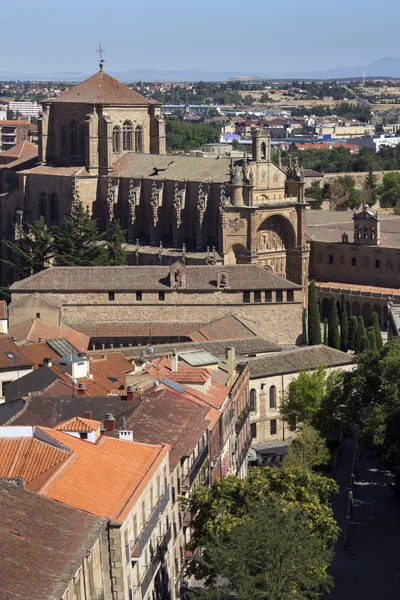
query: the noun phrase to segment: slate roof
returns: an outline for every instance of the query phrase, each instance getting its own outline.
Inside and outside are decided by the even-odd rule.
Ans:
[[[0,546],[1,598],[13,600],[53,600],[61,598],[84,558],[100,535],[106,528],[107,520],[90,515],[47,499],[7,481],[0,481]]]
[[[208,425],[207,415],[209,411],[209,407],[197,405],[168,389],[162,389],[158,391],[153,390],[143,395],[141,402],[134,414],[127,421],[127,429],[132,430],[135,440],[152,444],[157,443],[166,443],[170,445],[170,470],[174,469],[181,458],[191,455],[201,437]]]
[[[51,293],[63,291],[70,293],[77,291],[97,291],[102,292],[106,290],[123,291],[135,291],[170,290],[170,266],[116,266],[114,267],[51,267],[20,281],[13,283],[10,287],[11,291],[37,291]],[[300,286],[273,274],[265,269],[254,265],[227,265],[222,267],[217,265],[190,265],[185,267],[186,277],[186,291],[217,291],[217,274],[222,271],[226,272],[228,276],[228,289],[225,293],[231,290],[300,289]]]
[[[21,407],[17,402],[15,407],[14,418],[9,417],[9,424],[16,425],[45,425],[50,427],[54,427],[58,424],[69,420],[75,417],[84,417],[85,411],[92,411],[92,419],[98,421],[103,421],[107,413],[112,413],[116,420],[116,424],[119,425],[118,420],[123,416],[128,417],[134,412],[137,407],[137,402],[129,402],[121,400],[119,396],[88,396],[72,397],[72,395],[58,396],[53,396],[42,395],[38,396],[31,396],[20,413]]]
[[[103,71],[98,71],[87,79],[71,88],[54,99],[42,101],[45,103],[72,103],[122,105],[147,106],[151,104],[149,100],[119,81]]]
[[[44,366],[39,369],[36,369],[22,377],[10,383],[6,386],[5,395],[7,403],[12,400],[26,396],[30,393],[42,391],[46,389],[51,384],[57,380],[59,376],[46,366]]]
[[[23,352],[15,343],[11,338],[11,336],[6,334],[0,334],[0,370],[14,370],[18,368],[28,368],[32,367],[32,363]],[[8,353],[11,356],[7,356]]]
[[[316,346],[304,347],[293,350],[283,351],[279,354],[253,359],[249,359],[248,364],[250,371],[250,378],[253,379],[275,375],[300,372],[301,371],[314,369],[322,365],[328,367],[336,367],[353,364],[353,356],[321,344]]]
[[[0,478],[21,478],[28,484],[53,467],[63,462],[70,455],[69,451],[54,446],[34,437],[15,437],[3,438],[0,438]]]
[[[114,165],[114,171],[110,174],[112,177],[135,178],[141,178],[155,180],[162,180],[166,178],[170,180],[183,181],[222,183],[230,183],[230,160],[227,158],[202,158],[190,156],[174,155],[160,155],[127,153],[118,160]]]
[[[151,478],[168,452],[170,447],[163,445],[149,445],[101,436],[96,444],[79,439],[54,429],[40,428],[46,434],[72,451],[73,455],[39,490],[40,494],[84,511],[122,523],[128,515]]]

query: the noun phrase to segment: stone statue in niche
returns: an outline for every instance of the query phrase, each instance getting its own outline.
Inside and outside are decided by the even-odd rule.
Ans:
[[[368,239],[369,236],[368,227],[365,227],[364,230],[364,238],[367,239]]]
[[[180,269],[177,269],[174,274],[175,285],[176,283],[177,287],[180,287],[182,284],[182,273]]]
[[[227,286],[227,277],[225,273],[222,273],[220,279],[220,288],[226,288]]]

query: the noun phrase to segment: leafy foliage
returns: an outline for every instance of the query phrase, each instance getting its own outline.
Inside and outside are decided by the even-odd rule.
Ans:
[[[342,295],[342,307],[340,319],[340,348],[343,352],[347,352],[348,348],[349,340],[349,329],[347,311],[347,307],[346,298]]]
[[[383,343],[382,336],[379,321],[379,317],[375,310],[372,314],[372,325],[374,329],[375,334],[375,338],[376,348],[379,352],[383,347]]]
[[[358,319],[355,315],[350,318],[349,325],[348,346],[349,350],[355,350],[355,345],[358,326]]]
[[[106,250],[108,266],[121,266],[127,264],[127,252],[125,248],[126,239],[124,230],[120,226],[119,221],[114,220],[111,225],[107,234]]]
[[[166,123],[166,138],[168,151],[181,150],[186,151],[200,147],[206,143],[215,143],[219,141],[220,137],[220,130],[215,126],[202,123],[191,123],[174,120],[168,120]]]
[[[364,338],[366,337],[366,333],[363,316],[359,316],[358,319],[358,323],[357,330],[355,338],[354,350],[358,353],[363,351],[363,346],[365,346],[365,342]]]
[[[285,508],[298,507],[306,520],[310,533],[321,539],[326,544],[331,545],[336,539],[339,531],[328,503],[330,493],[337,491],[337,487],[334,481],[323,476],[298,468],[284,468],[278,469],[267,467],[263,468],[253,468],[246,479],[240,479],[234,476],[216,480],[210,488],[198,487],[188,501],[188,508],[193,516],[192,525],[192,536],[188,547],[193,550],[198,547],[203,549],[202,559],[193,558],[188,567],[188,574],[194,574],[197,579],[207,578],[210,584],[219,572],[219,564],[213,551],[216,541],[224,545],[236,527],[242,527],[268,500],[273,495],[277,495]]]
[[[307,313],[306,309],[303,309],[302,316],[302,344],[306,346],[307,344],[308,346],[307,327]]]
[[[330,457],[330,453],[324,440],[316,429],[310,425],[305,424],[297,438],[294,439],[289,446],[287,455],[284,457],[283,466],[288,467],[300,467],[309,470],[328,463]]]

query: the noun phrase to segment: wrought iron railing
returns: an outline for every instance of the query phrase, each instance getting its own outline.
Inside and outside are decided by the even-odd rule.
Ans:
[[[147,569],[140,583],[141,593],[142,597],[144,597],[159,567],[163,561],[167,551],[168,545],[171,539],[171,526],[169,526],[167,532],[161,539],[154,554],[150,564]]]
[[[190,489],[206,459],[208,455],[208,446],[207,443],[200,452],[194,462],[188,474],[185,478],[182,485],[186,489]]]
[[[138,537],[134,546],[139,556],[143,550],[148,542],[154,530],[158,523],[159,519],[161,515],[165,510],[168,504],[170,496],[169,491],[169,487],[166,487],[164,492],[158,501],[151,515],[142,530]]]

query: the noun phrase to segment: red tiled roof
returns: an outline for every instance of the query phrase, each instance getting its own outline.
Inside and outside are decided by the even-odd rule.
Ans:
[[[44,358],[50,358],[54,360],[60,358],[58,354],[45,343],[34,343],[23,346],[23,352],[32,363],[34,369],[38,369],[42,364],[43,366]]]
[[[38,154],[38,147],[28,141],[24,141],[17,144],[6,151],[1,153],[0,158],[6,157],[23,158],[29,157]],[[0,126],[5,122],[0,121]]]
[[[11,338],[11,336],[6,334],[0,334],[0,369],[8,369],[6,368],[14,369],[24,367],[28,368],[32,367],[32,363],[20,348],[15,343]]]
[[[211,321],[189,335],[190,339],[194,341],[208,341],[241,339],[245,339],[251,337],[256,337],[256,334],[240,319],[233,314],[229,314],[217,319]]]
[[[76,508],[100,516],[107,517],[119,523],[123,522],[153,475],[159,467],[169,450],[167,445],[150,445],[124,441],[109,437],[101,436],[98,443],[94,444],[71,436],[55,429],[39,428],[56,441],[69,448],[73,454],[51,478],[39,490],[40,494]]]
[[[101,426],[102,422],[90,419],[79,417],[75,417],[71,419],[60,423],[55,426],[55,429],[66,432],[90,432],[95,431]]]
[[[47,323],[38,318],[35,318],[28,321],[15,325],[10,328],[9,332],[11,336],[15,337],[17,341],[26,341],[32,343],[37,343],[41,338],[45,340],[63,338],[70,342],[79,352],[85,351],[88,349],[90,338],[85,333],[76,330],[65,324],[58,326]]]
[[[56,447],[33,437],[10,437],[8,438],[0,438],[0,478],[22,478],[28,484],[53,467],[63,462],[70,454],[67,450]]]
[[[70,103],[124,105],[133,105],[150,106],[149,100],[142,96],[137,92],[132,90],[124,84],[103,71],[99,71],[87,79],[63,93],[56,98],[48,101],[52,103]]]
[[[183,336],[189,336],[190,333],[203,324],[200,322],[156,322],[146,321],[124,322],[119,321],[115,322],[71,322],[71,325],[91,338],[96,338],[119,337],[123,338],[132,337],[167,337],[172,336],[176,337]]]

